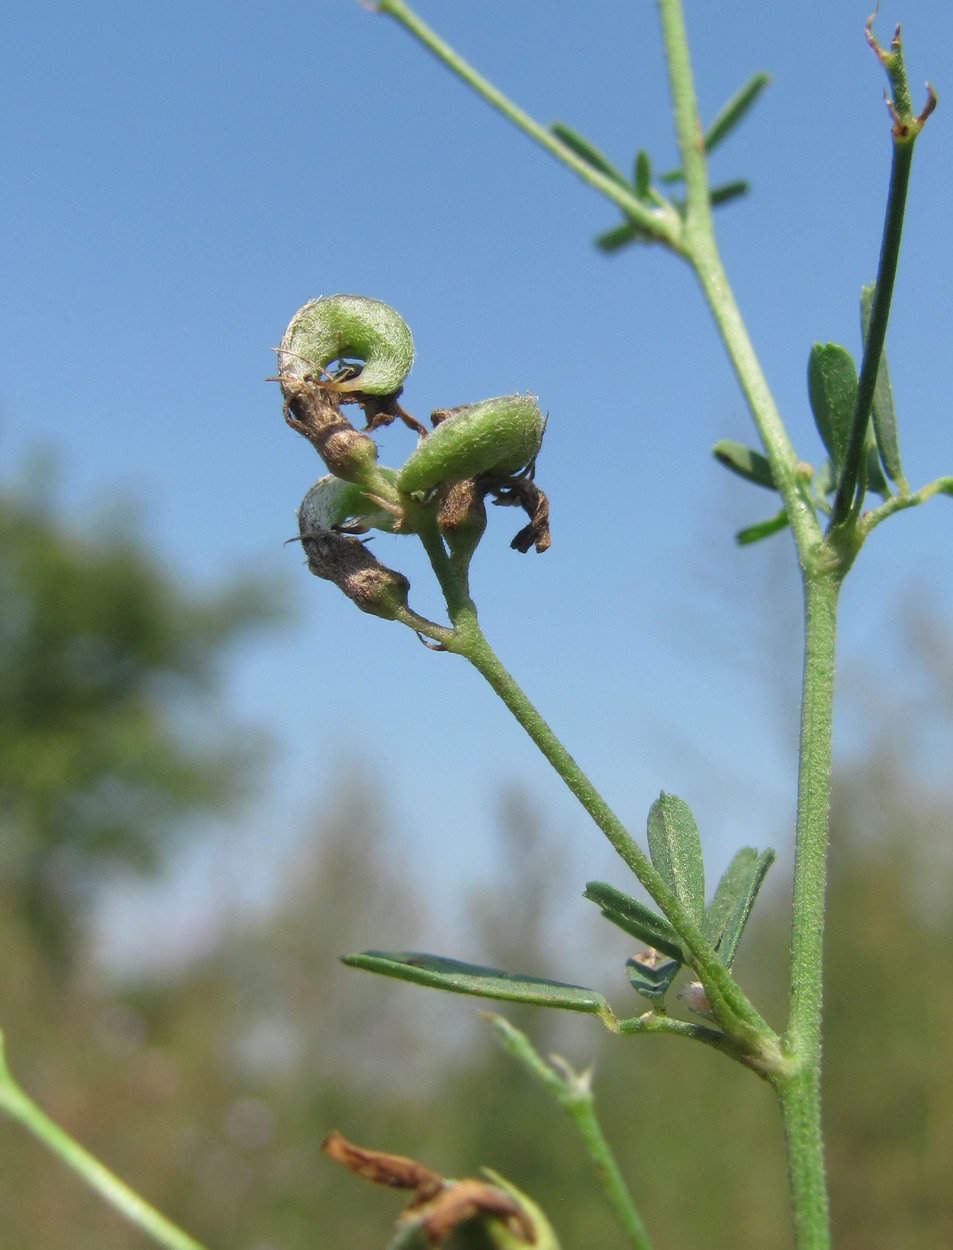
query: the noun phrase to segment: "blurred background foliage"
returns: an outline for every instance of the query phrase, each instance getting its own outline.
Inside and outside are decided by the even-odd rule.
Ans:
[[[381,1250],[401,1200],[338,1171],[318,1150],[332,1127],[361,1144],[412,1155],[451,1176],[491,1165],[535,1197],[548,1212],[567,1249],[622,1244],[567,1121],[491,1041],[471,1002],[344,970],[334,956],[385,935],[397,949],[431,943],[429,882],[410,879],[372,774],[357,770],[323,799],[304,847],[267,909],[231,917],[216,945],[170,973],[108,974],[92,960],[89,931],[98,878],[117,871],[162,875],[176,836],[199,811],[220,810],[240,796],[261,745],[226,722],[217,703],[219,660],[248,631],[276,619],[276,589],[244,581],[198,597],[150,558],[147,544],[123,519],[86,533],[63,520],[43,492],[22,484],[0,493],[0,1009],[12,1067],[31,1094],[76,1137],[208,1246],[244,1250]],[[950,744],[953,649],[946,633],[926,618],[910,622],[918,667],[896,690],[860,681],[849,700],[868,718],[870,750],[842,768],[835,791],[826,1031],[826,1103],[836,1243],[844,1250],[953,1245],[953,1096],[947,1076],[953,1054],[953,862],[948,831],[952,790],[925,781],[917,762]],[[579,1068],[592,1060],[604,1124],[661,1250],[789,1247],[783,1158],[771,1092],[717,1055],[675,1040],[610,1038],[591,1021],[523,1009],[505,1011],[546,1052],[556,1049]],[[569,957],[629,1015],[641,1009],[625,988],[620,935],[564,901],[578,887],[566,845],[517,791],[500,792],[498,877],[459,901],[465,948],[444,952],[543,975],[565,976]],[[128,1250],[147,1244],[14,1126],[0,1122],[0,1240],[5,1250]],[[739,955],[739,975],[773,1023],[781,1024],[787,919],[783,895],[785,829],[743,837],[778,845],[783,858]],[[472,1229],[458,1244],[479,1245]]]

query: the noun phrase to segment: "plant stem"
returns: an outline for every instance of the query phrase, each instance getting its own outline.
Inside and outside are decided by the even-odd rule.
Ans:
[[[689,197],[683,250],[695,271],[743,391],[783,499],[796,544],[804,582],[805,632],[792,935],[789,1027],[783,1042],[793,1067],[773,1078],[784,1121],[793,1216],[798,1250],[820,1250],[829,1245],[829,1223],[820,1111],[822,960],[832,737],[834,660],[837,600],[841,574],[848,562],[825,550],[816,514],[803,495],[797,476],[797,459],[762,372],[722,266],[712,228],[705,167],[680,0],[658,0],[680,149]],[[873,359],[879,364],[881,341]]]
[[[695,232],[709,236],[713,233],[704,143],[693,82],[685,25],[680,0],[658,0],[658,5],[673,108],[676,137],[681,159],[686,191],[686,222]]]
[[[166,1218],[117,1177],[43,1112],[15,1082],[7,1066],[3,1051],[3,1040],[0,1032],[0,1108],[34,1136],[56,1155],[115,1210],[137,1228],[167,1250],[204,1250],[204,1246]]]
[[[929,483],[916,491],[902,495],[892,496],[876,507],[864,513],[860,519],[858,529],[861,540],[865,539],[874,528],[890,516],[898,512],[921,504],[936,494],[953,495],[953,476],[944,476]]]
[[[836,614],[840,580],[836,572],[824,571],[805,578],[805,655],[803,676],[796,842],[792,909],[791,972],[788,1027],[783,1039],[785,1052],[796,1062],[796,1069],[780,1075],[774,1082],[780,1103],[787,1147],[789,1181],[798,1250],[822,1250],[830,1244],[828,1205],[824,1163],[820,1090],[821,1068],[824,915],[831,764]]]
[[[686,183],[687,201],[685,229],[681,250],[695,272],[759,434],[794,535],[802,566],[821,537],[816,515],[803,494],[797,474],[797,457],[775,404],[722,265],[714,237],[706,166],[686,33],[680,0],[658,0],[677,138]]]
[[[620,207],[627,216],[661,241],[676,247],[680,224],[676,211],[669,205],[650,208],[622,186],[579,157],[549,131],[521,109],[485,78],[437,35],[403,0],[378,0],[377,9],[400,22],[419,42],[501,114],[557,159],[567,166],[582,179]]]
[[[722,964],[690,914],[675,895],[569,752],[496,656],[479,627],[475,612],[462,612],[455,621],[455,636],[447,649],[462,655],[481,673],[610,842],[618,855],[632,870],[672,923],[692,956],[692,965],[705,987],[716,1018],[741,1055],[752,1058],[766,1070],[783,1063],[775,1035]]]
[[[572,1121],[578,1131],[610,1205],[624,1230],[634,1250],[651,1250],[651,1240],[597,1117],[591,1085],[591,1072],[576,1073],[561,1060],[554,1060],[561,1071],[545,1062],[524,1034],[503,1017],[491,1015],[490,1020],[504,1048],[522,1064],[560,1105]]]
[[[882,242],[874,295],[859,377],[852,421],[829,525],[833,528],[847,520],[855,501],[866,444],[867,432],[885,339],[898,263],[904,216],[913,152],[913,141],[900,142],[894,141],[894,145]]]

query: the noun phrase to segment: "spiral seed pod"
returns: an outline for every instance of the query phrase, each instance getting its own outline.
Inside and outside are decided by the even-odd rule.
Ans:
[[[444,420],[420,443],[399,472],[397,484],[404,492],[423,492],[441,484],[452,484],[482,474],[492,473],[504,477],[516,474],[534,458],[540,447],[545,427],[545,421],[533,397],[515,394],[485,400],[458,410]]]
[[[342,394],[392,395],[399,391],[412,365],[414,354],[412,335],[405,322],[392,308],[378,300],[355,295],[339,294],[309,302],[296,313],[286,331],[279,349],[279,381],[286,376],[300,378],[318,374],[323,386]],[[328,365],[338,360],[361,363],[358,374],[336,378],[322,374]]]

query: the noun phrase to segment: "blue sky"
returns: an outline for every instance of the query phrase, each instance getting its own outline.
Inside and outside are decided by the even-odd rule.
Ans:
[[[356,760],[392,806],[410,861],[451,900],[490,865],[498,784],[522,781],[557,828],[577,830],[592,872],[607,871],[597,835],[463,662],[426,651],[406,630],[361,615],[331,587],[306,576],[294,545],[294,509],[321,467],[310,448],[283,427],[270,350],[306,298],[347,290],[391,302],[412,326],[418,353],[404,401],[415,414],[520,389],[536,394],[551,417],[537,478],[552,498],[554,546],[544,557],[511,553],[512,513],[496,518],[476,560],[474,582],[483,624],[504,659],[623,817],[637,830],[661,787],[692,803],[715,868],[741,843],[785,845],[790,833],[797,655],[770,646],[792,638],[798,610],[793,558],[785,537],[739,552],[733,530],[772,511],[770,497],[727,476],[709,457],[717,437],[751,438],[742,401],[687,269],[659,250],[631,249],[609,261],[589,244],[617,212],[484,106],[398,28],[350,0],[139,6],[93,2],[14,7],[5,17],[1,125],[4,168],[3,333],[0,337],[0,454],[11,471],[38,444],[57,450],[65,508],[88,515],[117,494],[134,499],[156,548],[200,587],[237,570],[287,574],[298,611],[293,626],[243,651],[228,673],[233,714],[268,729],[277,745],[261,802],[189,864],[189,905],[227,859],[233,880],[267,879],[337,776]],[[773,82],[750,119],[712,160],[716,178],[749,177],[753,195],[718,214],[724,261],[800,455],[819,457],[803,381],[810,342],[833,339],[858,348],[858,290],[875,272],[890,153],[881,71],[863,42],[864,4],[715,5],[687,2],[702,113],[709,118],[754,70],[768,69]],[[639,145],[664,169],[675,160],[654,4],[536,0],[422,4],[421,15],[538,120],[564,119],[626,168]],[[915,99],[929,76],[941,102],[919,145],[889,348],[907,475],[914,484],[952,470],[949,363],[953,281],[949,228],[953,140],[945,102],[953,80],[953,33],[945,0],[885,5],[876,29],[885,41],[901,18]],[[880,529],[845,590],[844,660],[904,681],[897,628],[905,608],[922,604],[949,618],[953,603],[949,505],[941,499]],[[412,576],[415,604],[434,611],[426,570],[405,543],[378,551]],[[410,445],[390,431],[384,458],[404,457]]]

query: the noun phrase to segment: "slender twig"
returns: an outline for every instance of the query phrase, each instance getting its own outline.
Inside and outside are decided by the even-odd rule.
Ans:
[[[893,98],[886,101],[892,122],[893,155],[876,285],[865,342],[852,421],[829,524],[831,529],[843,524],[860,501],[856,498],[861,480],[867,432],[886,333],[898,264],[906,201],[915,142],[936,104],[936,96],[928,84],[926,105],[918,116],[913,114],[898,26],[889,51],[881,47],[873,36],[871,16],[866,27],[868,43],[887,73],[893,90]]]
[[[688,205],[683,252],[695,272],[767,455],[775,483],[783,499],[802,565],[808,563],[821,538],[815,512],[805,497],[798,471],[799,460],[790,441],[735,300],[717,249],[709,203],[708,179],[683,15],[680,0],[658,0],[678,144],[686,182]]]
[[[14,1080],[7,1065],[3,1047],[3,1036],[0,1032],[0,1108],[53,1152],[116,1211],[137,1228],[166,1250],[205,1250],[201,1244],[159,1212],[116,1176],[42,1111]]]
[[[845,522],[854,506],[866,448],[867,434],[877,377],[884,345],[897,269],[913,152],[913,142],[895,143],[894,147],[879,264],[868,330],[866,335],[853,415],[829,524],[833,528]]]
[[[677,249],[681,223],[677,211],[667,203],[651,209],[617,182],[603,174],[577,155],[548,130],[537,122],[485,78],[448,45],[402,0],[379,0],[375,8],[401,23],[415,38],[494,108],[553,156],[567,166],[579,177],[612,201],[633,221],[659,241]]]
[[[565,1061],[552,1057],[551,1065],[541,1057],[524,1034],[503,1017],[489,1013],[488,1017],[503,1047],[521,1063],[566,1113],[578,1131],[610,1205],[626,1234],[634,1250],[651,1250],[651,1242],[646,1228],[598,1120],[591,1083],[591,1071],[576,1073]]]
[[[484,677],[601,830],[622,860],[628,865],[674,925],[691,956],[692,966],[704,985],[716,1019],[742,1056],[753,1057],[766,1069],[784,1066],[775,1034],[725,968],[696,923],[577,763],[492,650],[474,614],[458,616],[454,637],[446,648],[464,656]]]
[[[862,538],[866,538],[873,529],[893,514],[921,504],[938,494],[953,496],[953,476],[944,476],[926,484],[918,490],[902,495],[892,496],[876,507],[866,512],[861,516],[858,528]]]

